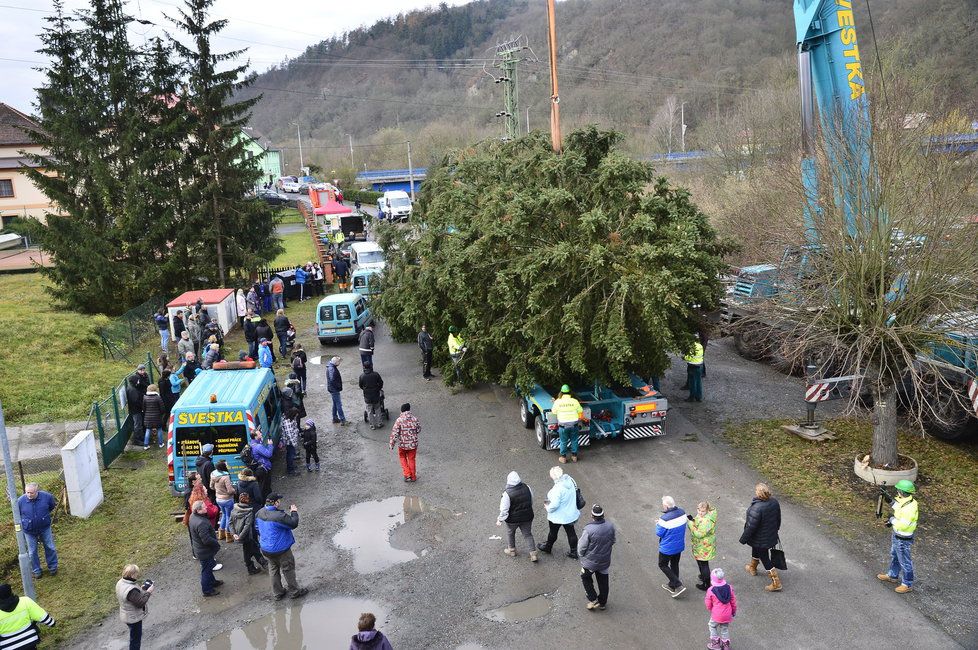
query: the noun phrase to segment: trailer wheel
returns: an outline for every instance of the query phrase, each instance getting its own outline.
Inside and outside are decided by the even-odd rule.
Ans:
[[[965,406],[968,401],[965,396],[951,393],[936,387],[927,398],[927,409],[923,416],[924,429],[930,435],[941,440],[954,443],[963,441],[973,437],[978,429],[978,423]]]
[[[522,423],[525,428],[530,429],[534,428],[535,413],[530,410],[525,399],[520,396],[520,418]]]
[[[753,329],[741,328],[734,335],[735,348],[740,355],[745,358],[754,361],[761,361],[766,357],[769,351],[769,344],[766,331],[762,328]]]
[[[538,444],[542,449],[546,450],[548,449],[549,433],[544,422],[542,417],[535,418],[535,423],[534,427]]]

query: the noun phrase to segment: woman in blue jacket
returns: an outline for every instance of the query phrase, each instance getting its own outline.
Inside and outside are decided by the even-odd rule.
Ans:
[[[549,527],[549,534],[546,542],[538,545],[539,549],[548,554],[552,552],[552,548],[557,539],[560,528],[564,528],[570,549],[566,555],[571,558],[577,559],[578,536],[574,526],[580,515],[576,499],[577,486],[575,481],[558,466],[554,466],[550,471],[550,476],[555,483],[548,493],[545,503]]]

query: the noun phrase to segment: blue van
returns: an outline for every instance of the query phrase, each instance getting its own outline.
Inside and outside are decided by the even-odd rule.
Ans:
[[[320,343],[324,345],[330,341],[339,341],[343,339],[351,339],[356,340],[364,328],[373,323],[373,318],[364,297],[358,293],[343,293],[327,296],[318,303],[316,316],[317,332]]]
[[[380,270],[369,268],[365,269],[361,268],[353,272],[351,280],[352,291],[369,299],[372,296],[380,293],[379,278]]]
[[[233,481],[237,482],[237,473],[245,466],[240,459],[240,451],[258,426],[265,435],[265,440],[277,443],[280,433],[280,395],[273,372],[265,368],[244,369],[214,369],[201,372],[182,393],[171,411],[168,422],[168,445],[167,456],[170,488],[173,495],[180,495],[187,488],[186,475],[196,469],[196,459],[205,443],[214,445],[213,461],[226,460]]]

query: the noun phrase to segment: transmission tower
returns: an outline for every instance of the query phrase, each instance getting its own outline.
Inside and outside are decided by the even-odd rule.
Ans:
[[[492,67],[501,70],[501,76],[497,78],[484,68],[485,72],[494,79],[494,83],[503,84],[504,94],[504,109],[496,113],[495,117],[503,119],[505,127],[505,137],[512,140],[520,136],[518,81],[518,63],[526,61],[535,62],[536,58],[529,46],[525,36],[520,36],[495,46]]]

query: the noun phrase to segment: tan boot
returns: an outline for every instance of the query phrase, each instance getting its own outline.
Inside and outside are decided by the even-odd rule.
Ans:
[[[577,461],[578,463],[578,457],[576,454],[572,454],[571,457],[571,461],[576,463]]]
[[[878,579],[882,581],[897,584],[899,584],[899,580],[895,578],[891,577],[886,573],[881,573],[877,575]]]
[[[504,551],[505,554],[511,557],[516,557],[517,553],[515,548],[505,548]]]
[[[902,583],[896,587],[894,591],[899,594],[904,594],[909,592],[913,589],[907,585]]]
[[[225,531],[222,529],[218,529],[217,534],[217,539],[222,542],[225,538]]]
[[[568,461],[567,460],[565,456],[559,456],[558,461],[559,463],[564,464]]]
[[[234,539],[233,534],[229,531],[231,530],[225,530],[225,539],[226,543],[230,544],[234,543]]]
[[[771,580],[771,584],[765,586],[765,590],[771,592],[777,592],[782,590],[782,584],[776,569],[772,569],[768,571]]]
[[[534,550],[529,553],[529,558],[531,562],[538,562],[538,556],[537,551]]]
[[[752,576],[757,576],[757,567],[759,563],[759,559],[752,558],[749,563],[745,565],[745,569],[748,574]]]

